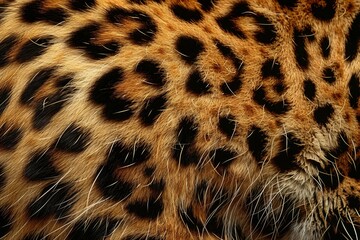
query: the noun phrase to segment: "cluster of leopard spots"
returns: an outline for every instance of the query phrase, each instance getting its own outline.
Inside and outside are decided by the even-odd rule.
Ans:
[[[186,166],[190,164],[195,164],[199,163],[200,159],[200,154],[194,148],[193,144],[195,140],[196,136],[198,132],[198,125],[193,118],[189,117],[181,120],[179,124],[177,137],[177,141],[173,148],[173,158],[183,165]]]
[[[318,39],[317,34],[313,31],[311,27],[308,25],[301,30],[295,29],[293,34],[295,59],[297,60],[297,64],[299,68],[306,73],[309,69],[310,63],[310,57],[306,45],[315,43],[319,39],[319,46],[322,56],[325,60],[329,59],[331,52],[331,40],[328,36],[324,36]],[[336,110],[333,104],[326,99],[317,99],[317,87],[313,79],[308,77],[304,79],[303,85],[304,97],[315,104],[315,100],[320,100],[318,106],[314,110],[313,117],[315,122],[320,126],[326,126],[335,114]],[[321,79],[330,86],[335,86],[338,79],[338,66],[336,65],[325,65],[321,72]],[[356,73],[353,73],[350,78],[348,83],[349,89],[349,103],[352,108],[356,109],[359,94],[358,77]],[[358,39],[354,34],[352,29],[356,23],[356,16],[347,35],[347,42],[344,48],[348,48],[349,44],[352,44],[351,49],[357,49]],[[346,53],[345,59],[350,62],[352,58],[355,58],[354,54]],[[350,61],[348,55],[354,57],[350,57]]]
[[[251,14],[252,11],[248,4],[249,3],[242,2],[240,3],[236,3],[226,15],[221,17],[217,19],[217,22],[222,29],[226,32],[231,34],[241,39],[246,39],[248,36],[235,24],[235,20],[241,17],[251,17],[255,19],[256,25],[262,29],[256,32],[255,33],[255,39],[259,42],[265,44],[271,44],[275,42],[276,36],[276,31],[274,26],[268,18],[259,13],[255,14],[257,15]]]
[[[14,150],[18,144],[20,142],[23,135],[23,133],[22,129],[16,126],[12,126],[8,124],[10,123],[4,123],[0,128],[0,149],[7,150]]]
[[[124,70],[120,67],[114,67],[98,78],[95,84],[94,84],[90,93],[90,100],[97,105],[102,106],[104,119],[122,122],[129,119],[135,114],[136,109],[135,105],[136,101],[125,97],[120,97],[115,94],[116,87],[124,81]],[[161,66],[156,61],[144,59],[138,63],[134,70],[138,73],[144,76],[145,80],[143,83],[159,90],[159,94],[145,100],[143,105],[141,108],[139,115],[141,121],[145,126],[149,126],[153,125],[162,112],[166,109],[167,100],[166,93],[161,90],[166,81],[165,73]]]
[[[121,179],[121,169],[128,167],[133,167],[145,164],[149,159],[151,155],[151,149],[149,145],[145,143],[139,143],[133,147],[129,147],[120,142],[116,142],[110,149],[105,163],[99,166],[97,173],[94,177],[96,185],[105,198],[120,202],[130,198],[135,190],[135,183]],[[149,186],[150,192],[148,199],[131,201],[125,206],[126,210],[130,213],[140,218],[153,220],[157,218],[163,213],[164,205],[161,195],[164,190],[165,183],[162,179],[151,182]],[[148,178],[152,176],[155,169],[146,168],[143,175]]]
[[[262,106],[271,113],[276,114],[286,114],[291,108],[290,102],[288,100],[284,99],[275,102],[269,99],[266,95],[266,90],[265,86],[260,86],[254,90],[253,100],[260,106]],[[263,64],[261,70],[262,78],[264,79],[265,85],[269,78],[273,78],[277,81],[273,88],[277,94],[281,96],[285,91],[286,87],[282,81],[284,77],[281,71],[281,66],[279,62],[275,59],[267,59]]]
[[[53,36],[40,36],[32,38],[23,43],[21,47],[17,51],[11,59],[10,55],[14,50],[16,45],[18,44],[20,40],[18,36],[14,35],[10,35],[4,39],[0,42],[0,51],[1,55],[0,62],[0,67],[4,67],[13,61],[20,64],[27,63],[44,54],[46,51],[52,44]]]
[[[73,32],[71,37],[68,41],[69,46],[78,49],[83,49],[85,52],[91,59],[98,60],[105,58],[109,56],[112,56],[119,52],[120,44],[114,41],[111,41],[101,44],[92,43],[92,39],[96,38],[96,35],[101,28],[101,25],[96,23],[91,23]]]
[[[230,47],[225,45],[219,41],[216,41],[215,45],[216,44],[217,48],[224,57],[230,59],[233,64],[236,71],[234,75],[231,80],[231,81],[224,83],[220,86],[222,92],[226,95],[233,95],[237,94],[240,89],[242,85],[242,77],[244,69],[245,64],[244,64],[243,60],[239,59],[234,53]]]
[[[49,150],[45,149],[35,151],[31,156],[25,168],[24,175],[28,180],[33,181],[37,181],[44,180],[53,179],[60,176],[60,172],[55,168],[53,164],[54,160],[53,153],[57,151],[68,153],[80,153],[84,151],[87,147],[91,139],[88,131],[73,123],[66,128],[57,139]]]
[[[73,220],[72,211],[80,196],[76,183],[66,179],[64,171],[58,166],[62,155],[80,156],[92,145],[96,132],[76,121],[71,121],[47,147],[36,146],[31,153],[27,153],[23,176],[31,185],[41,183],[40,190],[25,208],[30,221],[54,219],[60,223],[71,224],[67,239],[103,239],[110,236],[129,218],[139,221],[164,221],[166,209],[176,209],[178,226],[184,226],[194,236],[202,236],[205,231],[218,238],[245,239],[248,231],[275,238],[283,238],[297,224],[304,220],[297,201],[288,194],[270,199],[262,185],[251,186],[247,192],[243,192],[244,219],[239,222],[249,221],[250,230],[234,223],[232,231],[228,230],[225,214],[234,199],[232,186],[217,186],[203,179],[198,180],[193,195],[184,202],[168,203],[163,196],[168,189],[167,179],[158,169],[156,164],[163,164],[156,154],[159,149],[138,131],[137,141],[129,141],[120,134],[111,144],[90,178],[104,201],[121,206],[125,214],[117,218],[98,213],[91,217],[77,216]],[[171,85],[173,71],[166,68],[165,60],[153,58],[152,53],[134,57],[126,67],[117,61],[128,45],[151,49],[164,31],[163,26],[148,8],[160,9],[165,0],[128,0],[122,5],[103,6],[99,0],[70,0],[62,5],[48,6],[47,1],[31,0],[17,7],[17,15],[24,24],[65,28],[72,20],[72,14],[95,14],[98,7],[102,9],[101,20],[84,21],[82,25],[73,27],[62,39],[56,34],[40,34],[24,39],[14,33],[0,40],[0,70],[10,66],[23,67],[44,59],[63,41],[70,55],[75,53],[80,60],[104,66],[85,92],[88,105],[100,111],[104,124],[123,126],[130,122],[137,122],[147,131],[158,129],[161,118],[170,112],[174,92]],[[287,92],[291,87],[284,58],[266,53],[265,49],[274,47],[283,36],[275,21],[276,17],[257,11],[256,3],[236,2],[229,5],[216,15],[223,5],[220,0],[196,0],[193,5],[182,2],[168,4],[166,17],[178,19],[179,25],[196,27],[211,19],[226,37],[261,47],[263,56],[257,66],[260,78],[249,88],[249,73],[253,64],[244,53],[238,56],[238,47],[220,36],[202,39],[193,32],[189,34],[180,31],[169,44],[177,64],[189,70],[181,83],[187,95],[181,96],[198,102],[214,99],[235,102],[249,90],[255,111],[264,109],[264,118],[276,119],[279,125],[290,118],[292,112],[296,112],[298,105]],[[238,122],[249,117],[232,110],[222,112],[223,105],[216,111],[209,111],[208,116],[215,116],[215,129],[224,136],[205,150],[200,145],[204,134],[204,120],[191,110],[173,119],[175,127],[169,131],[168,153],[171,159],[165,164],[179,166],[179,172],[194,171],[200,176],[204,163],[208,163],[217,177],[227,178],[232,175],[230,166],[234,163],[241,164],[242,156],[248,152],[259,166],[256,171],[266,169],[266,162],[270,162],[276,177],[285,175],[292,171],[303,171],[299,157],[309,144],[301,134],[292,129],[274,138],[274,129],[259,120],[240,130]],[[24,79],[25,84],[18,99],[14,99],[12,84],[0,86],[0,116],[9,111],[10,103],[17,102],[31,114],[31,130],[5,119],[0,126],[0,150],[9,153],[20,147],[25,134],[31,131],[40,133],[53,127],[51,122],[65,110],[68,104],[78,100],[75,96],[84,89],[78,89],[81,76],[74,72],[60,73],[60,66],[50,62],[47,67],[37,67]],[[342,79],[336,64],[330,64],[336,48],[330,36],[317,34],[309,24],[303,27],[294,26],[289,33],[292,43],[291,54],[298,70],[304,74],[301,84],[304,98],[313,108],[308,116],[315,124],[311,127],[325,131],[337,123],[332,122],[339,113],[338,104],[330,99],[321,99],[321,90],[316,79],[308,76],[314,56],[309,49],[316,44],[325,64],[318,72],[324,85],[334,89]],[[335,191],[347,177],[359,179],[358,158],[349,170],[341,160],[349,155],[353,136],[350,130],[338,128],[336,132],[336,146],[321,148],[326,164],[310,163],[318,172],[311,178],[321,191]],[[221,58],[229,61],[235,71],[226,81],[220,83],[208,76],[202,65],[208,59],[209,42]],[[356,63],[360,39],[360,13],[351,20],[344,45],[344,61],[349,65]],[[327,25],[336,17],[339,6],[335,0],[325,0],[309,4],[309,13],[316,22]],[[359,232],[349,222],[341,222],[335,213],[327,219],[333,226],[326,230],[324,239],[341,238],[345,232],[354,239]],[[355,113],[359,109],[359,73],[353,71],[348,80],[346,102]],[[143,80],[141,84],[152,91],[141,99],[133,97],[121,87],[128,81],[129,71]],[[13,206],[2,205],[0,209],[0,238],[9,233],[16,218]],[[141,230],[137,233],[124,233],[121,239],[161,240],[166,238]],[[277,0],[275,5],[289,14],[303,4],[298,1]],[[11,178],[6,172],[7,164],[0,164],[0,192]],[[47,232],[38,230],[24,235],[24,239],[48,239]],[[349,208],[356,209],[360,206],[360,200],[351,194],[347,199]],[[242,154],[234,145],[242,135],[246,135]],[[7,13],[7,4],[0,3],[0,25]],[[111,34],[114,29],[124,34],[118,38]],[[241,25],[243,19],[249,21],[249,26]],[[217,141],[215,134],[208,141]],[[145,186],[142,193],[137,186]],[[140,172],[135,179],[133,172]]]
[[[70,99],[71,95],[77,90],[71,86],[71,82],[73,79],[71,75],[66,75],[58,77],[55,74],[55,68],[50,67],[43,69],[37,70],[30,79],[21,95],[20,100],[21,104],[22,104],[33,109],[34,112],[33,117],[33,127],[38,130],[45,128],[51,121],[54,116],[62,110],[62,109]],[[43,93],[39,90],[43,87],[48,84],[53,84],[54,88],[54,93],[45,96],[41,96]]]

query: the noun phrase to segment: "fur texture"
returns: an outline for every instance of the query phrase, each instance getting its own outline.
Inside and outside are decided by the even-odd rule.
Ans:
[[[92,239],[154,240],[189,239],[325,239],[360,239],[360,163],[360,110],[359,106],[360,86],[360,2],[356,0],[271,0],[188,0],[0,0],[0,239]]]

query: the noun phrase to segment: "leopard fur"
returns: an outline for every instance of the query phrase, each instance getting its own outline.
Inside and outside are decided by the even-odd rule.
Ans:
[[[26,240],[96,240],[107,239],[126,240],[223,239],[227,240],[280,239],[326,240],[337,239],[360,239],[360,102],[360,0],[64,0],[0,0],[0,238]]]

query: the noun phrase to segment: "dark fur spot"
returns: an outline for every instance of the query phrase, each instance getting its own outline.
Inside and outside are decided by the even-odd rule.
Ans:
[[[11,89],[7,87],[3,87],[5,88],[0,88],[0,117],[3,112],[4,112],[8,105],[10,101],[11,95]]]
[[[330,84],[334,83],[336,80],[335,74],[333,69],[328,67],[323,70],[323,80]]]
[[[222,220],[215,216],[213,216],[209,218],[208,217],[206,227],[207,231],[208,231],[221,238],[222,239],[224,239],[224,224]]]
[[[242,63],[242,61],[238,59],[234,52],[233,51],[230,47],[217,40],[214,42],[217,48],[224,57],[228,58],[233,61],[234,65],[238,67],[240,67]]]
[[[313,3],[311,6],[311,11],[315,18],[316,18],[323,21],[329,21],[334,18],[336,11],[336,0],[325,0],[326,4],[325,6],[320,5],[322,4],[317,3]]]
[[[350,221],[346,220],[339,224],[338,233],[339,237],[332,238],[335,239],[357,239],[360,234],[360,229],[358,225],[354,224],[352,220]]]
[[[111,101],[111,97],[117,84],[123,81],[123,69],[122,69],[118,67],[114,67],[99,78],[94,85],[90,93],[90,97],[92,101],[98,104],[105,104],[110,101]]]
[[[165,181],[162,179],[158,180],[160,181],[154,181],[149,184],[149,188],[152,192],[152,193],[156,195],[160,195],[163,191],[165,187]]]
[[[84,11],[88,10],[92,8],[96,5],[96,1],[94,0],[70,0],[70,5],[72,9],[80,11]]]
[[[70,99],[71,94],[76,90],[72,87],[68,86],[68,87],[58,90],[58,92],[52,95],[40,100],[36,105],[35,107],[35,111],[33,117],[33,127],[37,130],[41,130],[47,126],[51,121],[56,114],[62,110],[65,105]]]
[[[216,40],[215,43],[218,49],[223,56],[230,59],[232,62],[236,70],[236,72],[231,81],[223,83],[220,87],[222,92],[226,95],[233,95],[240,90],[240,89],[242,85],[242,81],[241,76],[243,72],[244,66],[245,65],[242,60],[237,57],[230,47],[225,45],[219,41]]]
[[[349,100],[350,106],[354,109],[358,108],[358,104],[360,96],[360,82],[359,77],[355,74],[353,74],[348,84],[349,92]],[[0,95],[1,97],[1,93]],[[1,99],[0,101],[1,103]],[[0,112],[1,114],[1,110]]]
[[[204,51],[204,46],[202,42],[196,38],[194,37],[185,36],[183,35],[178,38],[176,42],[176,49],[180,55],[180,56],[186,63],[190,64],[194,64],[198,58],[199,54]]]
[[[44,21],[54,25],[60,25],[64,22],[65,22],[68,17],[69,17],[65,10],[61,8],[54,8],[44,11],[44,13],[42,15],[43,22]]]
[[[0,22],[1,22],[5,15],[7,7],[8,7],[8,3],[1,3],[0,6]]]
[[[178,135],[177,136],[177,141],[173,148],[173,157],[177,160],[183,165],[186,166],[193,163],[197,163],[199,161],[200,157],[193,145],[193,143],[198,133],[198,124],[192,118],[184,117],[180,122],[177,131]]]
[[[266,153],[266,147],[268,143],[268,136],[265,131],[260,128],[256,126],[251,126],[251,127],[248,133],[247,142],[250,151],[252,155],[259,164],[262,164],[264,156]]]
[[[300,30],[300,36],[298,37],[302,37],[305,38],[310,42],[314,42],[316,38],[315,37],[315,32],[310,25],[306,25],[302,30],[301,32]]]
[[[165,72],[163,68],[161,68],[160,64],[152,60],[144,60],[140,61],[135,70],[136,72],[144,75],[146,79],[145,83],[153,86],[158,87],[164,86],[165,82]]]
[[[140,112],[140,117],[141,121],[145,126],[149,126],[154,124],[155,122],[159,117],[162,112],[166,109],[167,99],[165,94],[162,94],[146,100]]]
[[[102,240],[106,238],[108,236],[115,230],[119,223],[120,222],[116,220],[111,218],[105,218],[97,217],[95,218],[87,219],[83,219],[76,222],[71,231],[68,238],[70,240],[89,240],[87,239],[96,240]]]
[[[308,79],[307,78],[304,82],[303,89],[304,87],[304,94],[306,98],[307,98],[311,101],[313,101],[316,95],[316,86],[313,82],[312,80]]]
[[[281,5],[279,6],[289,8],[291,9],[297,6],[298,1],[296,0],[277,0],[277,2]]]
[[[199,10],[195,9],[190,9],[185,7],[181,5],[176,4],[171,7],[171,9],[172,11],[176,17],[187,22],[199,22],[203,17],[202,13]]]
[[[33,23],[39,21],[41,21],[43,17],[41,11],[41,9],[42,5],[40,0],[34,0],[23,5],[21,9],[20,8],[21,17],[23,21],[29,23]]]
[[[299,209],[296,206],[293,200],[286,196],[283,196],[277,200],[281,201],[276,204],[269,205],[262,195],[261,188],[254,188],[246,198],[247,211],[250,214],[251,224],[254,230],[256,230],[265,235],[268,235],[275,239],[281,238],[298,220],[301,217]]]
[[[13,220],[12,221],[12,216],[8,207],[2,206],[0,208],[0,236],[1,238],[4,237],[10,232],[12,228],[12,224]]]
[[[287,113],[290,109],[291,108],[290,105],[287,100],[282,100],[275,102],[270,101],[266,96],[265,88],[262,86],[255,90],[254,89],[253,100],[262,107],[265,107],[265,109],[272,113],[277,114],[283,114]]]
[[[0,127],[0,149],[10,150],[14,149],[18,145],[22,138],[23,134],[23,133],[21,129],[14,126],[9,126],[6,124],[5,124]]]
[[[122,27],[121,25],[124,20],[134,21],[140,23],[141,27],[136,28],[134,31],[129,34],[129,38],[134,44],[141,45],[147,44],[153,41],[156,36],[157,30],[157,26],[152,18],[147,14],[143,12],[134,10],[133,11],[129,11],[122,8],[117,7],[109,10],[108,9],[107,18],[111,23],[118,25]]]
[[[112,8],[108,10],[107,16],[106,16],[109,22],[116,24],[121,24],[128,18],[131,13],[130,11],[123,8],[117,7],[116,8]]]
[[[224,31],[234,35],[242,39],[247,38],[243,31],[241,31],[234,21],[238,18],[243,17],[250,17],[254,18],[256,25],[262,29],[255,32],[255,39],[261,43],[270,44],[274,42],[276,38],[276,30],[271,22],[268,18],[263,15],[258,13],[254,15],[248,13],[253,12],[250,8],[248,4],[243,2],[239,3],[235,3],[230,12],[226,15],[217,19],[218,24]]]
[[[0,42],[0,68],[5,66],[10,62],[9,58],[9,54],[18,41],[18,39],[15,35],[11,35],[7,37]]]
[[[110,164],[113,168],[118,167],[122,167],[131,166],[136,164],[140,164],[146,161],[150,158],[150,147],[148,144],[142,143],[137,143],[133,145],[127,146],[122,143],[122,142],[119,141],[115,143],[110,147],[110,151],[107,158],[108,164]]]
[[[130,34],[130,38],[134,44],[143,45],[143,44],[147,44],[153,41],[156,35],[155,35],[157,31],[157,27],[155,23],[150,16],[142,12],[134,11],[133,11],[129,18],[132,19],[138,19],[138,21],[144,25],[143,27],[139,28],[138,28],[131,33]]]
[[[233,151],[222,148],[218,148],[210,152],[210,155],[212,163],[214,167],[227,167],[232,163],[230,162],[234,161],[237,155],[237,153]]]
[[[298,66],[303,70],[304,70],[308,69],[309,65],[309,55],[306,49],[306,40],[311,41],[309,42],[314,41],[315,37],[314,38],[314,33],[310,26],[306,26],[303,30],[295,29],[293,34],[294,44],[294,48],[295,56]]]
[[[55,86],[56,88],[61,89],[67,88],[73,79],[74,78],[70,75],[63,75],[65,76],[60,76],[56,81]]]
[[[283,74],[281,73],[280,64],[277,60],[273,59],[267,59],[263,64],[261,70],[263,79],[264,78],[273,77],[280,80],[283,78]]]
[[[132,101],[123,97],[114,97],[115,86],[123,80],[123,71],[121,68],[115,67],[100,77],[96,82],[92,88],[90,95],[90,99],[94,102],[100,105],[104,105],[103,108],[103,114],[106,119],[118,121],[123,121],[129,119],[133,115],[133,111],[131,107],[133,103]]]
[[[84,151],[89,143],[90,137],[88,132],[79,126],[75,124],[71,124],[70,126],[66,128],[66,129],[59,137],[56,141],[55,146],[57,150],[59,150],[67,152],[78,153]]]
[[[357,180],[360,180],[360,159],[359,157],[354,161],[355,162],[351,164],[350,169],[348,176]]]
[[[314,111],[314,119],[318,124],[323,126],[327,124],[334,113],[335,111],[332,105],[328,103],[325,104],[325,105],[317,107]]]
[[[193,118],[188,117],[184,117],[180,122],[178,128],[178,133],[177,138],[178,136],[178,142],[181,144],[190,144],[195,140],[196,136],[198,133],[198,125]]]
[[[276,30],[273,23],[266,17],[265,16],[261,14],[256,14],[258,15],[249,15],[254,17],[257,25],[261,30],[255,32],[255,37],[258,42],[265,44],[271,44],[275,42],[277,34],[276,35]]]
[[[350,27],[348,33],[346,37],[345,50],[345,57],[348,62],[350,62],[354,60],[357,56],[359,51],[360,35],[360,13],[358,13],[355,18]]]
[[[108,198],[115,201],[122,201],[127,198],[131,195],[134,187],[132,183],[120,180],[115,174],[114,171],[115,170],[111,164],[104,164],[106,165],[101,165],[98,169],[97,174],[94,176],[96,185],[99,190],[103,195],[106,198]]]
[[[134,102],[130,100],[122,97],[115,97],[113,98],[109,98],[108,101],[104,107],[103,112],[104,117],[109,120],[118,121],[123,121],[127,120],[132,116],[134,112],[131,108]]]
[[[223,116],[219,117],[219,121],[218,126],[221,132],[224,134],[230,139],[236,134],[236,128],[237,126],[235,118],[233,115],[226,115],[228,116]]]
[[[110,56],[114,56],[120,49],[120,44],[114,41],[109,41],[103,44],[98,45],[91,41],[96,38],[97,32],[101,29],[100,25],[96,23],[92,23],[84,26],[78,29],[71,33],[70,37],[67,42],[70,47],[77,49],[83,49],[88,57],[95,60],[100,60]]]
[[[273,87],[274,91],[275,91],[279,94],[283,94],[285,92],[286,88],[286,87],[283,82],[279,81],[281,82],[276,83]]]
[[[155,167],[146,167],[144,170],[144,175],[147,177],[152,177],[156,169]]]
[[[344,179],[344,175],[343,173],[339,171],[339,169],[336,165],[336,163],[331,163],[328,165],[323,169],[319,169],[318,178],[318,182],[320,182],[321,186],[328,188],[329,188],[332,190],[336,189],[341,183]]]
[[[245,33],[239,29],[239,28],[234,21],[237,17],[241,16],[246,12],[250,11],[250,9],[247,3],[241,2],[242,3],[238,3],[233,6],[231,11],[226,15],[217,19],[216,20],[218,24],[222,30],[235,36],[242,39],[245,39],[246,37]]]
[[[206,94],[211,93],[211,84],[205,81],[200,71],[196,70],[192,72],[191,72],[187,79],[186,84],[186,90],[190,92],[197,95],[202,95]]]
[[[360,234],[360,230],[357,224],[356,223],[354,224],[353,220],[349,221],[348,221],[347,217],[345,218],[334,215],[335,216],[330,216],[327,221],[329,222],[329,226],[327,230],[324,234],[324,240],[331,240],[335,239],[338,240],[357,239]]]
[[[331,49],[330,42],[329,38],[327,37],[323,37],[320,42],[321,49],[321,53],[324,58],[327,59],[329,57]]]
[[[212,10],[214,7],[217,1],[218,0],[197,0],[200,4],[202,10],[207,12]]]
[[[52,157],[49,152],[43,151],[39,151],[34,153],[33,153],[28,161],[24,170],[24,174],[25,178],[31,181],[42,181],[51,179],[59,176],[61,173],[57,170],[53,164],[53,161]]]
[[[163,0],[127,0],[130,2],[134,4],[148,4],[148,2],[152,2],[161,3],[165,1]]]
[[[41,0],[35,0],[30,2],[29,2],[22,6],[20,12],[21,18],[24,22],[29,23],[33,23],[43,21],[53,25],[58,25],[64,22],[68,17],[68,15],[63,8],[52,8],[48,9],[44,8],[43,4]]]
[[[151,198],[146,201],[137,200],[128,204],[127,203],[126,209],[129,213],[133,214],[140,218],[149,219],[153,220],[159,217],[162,213],[164,209],[164,207],[162,199],[156,198]]]
[[[42,233],[31,233],[33,234],[28,234],[21,240],[50,240],[49,237],[44,237],[46,236]]]
[[[191,231],[195,231],[199,232],[203,229],[203,225],[200,219],[197,219],[194,215],[192,207],[188,207],[187,209],[179,208],[179,210],[178,210],[180,218],[183,224]]]
[[[20,97],[20,102],[23,104],[27,104],[31,102],[34,97],[34,96],[38,91],[52,76],[54,72],[54,68],[45,68],[36,73],[32,78],[27,84],[25,88]]]
[[[40,194],[34,200],[30,202],[27,208],[28,214],[31,219],[35,219],[42,220],[51,216],[55,216],[59,220],[66,218],[68,216],[69,212],[76,200],[76,194],[73,189],[72,185],[69,183],[54,182],[56,183],[51,183],[45,186]]]
[[[49,37],[44,37],[34,38],[27,41],[20,49],[15,58],[19,63],[23,63],[31,61],[45,53],[48,47],[52,46],[52,41],[51,43],[52,37],[47,36]]]
[[[240,74],[236,74],[230,82],[228,82],[221,84],[220,88],[223,94],[228,95],[234,95],[238,92],[242,85],[242,82],[240,78]]]
[[[357,210],[360,208],[360,198],[358,196],[354,195],[349,195],[347,198],[349,208],[351,208]]]
[[[298,163],[296,161],[296,156],[301,152],[304,147],[302,142],[291,133],[287,133],[285,137],[284,134],[281,138],[281,144],[280,142],[281,147],[280,150],[277,154],[272,160],[275,165],[281,172],[285,172],[298,169],[299,167]]]
[[[199,161],[201,157],[199,153],[197,152],[195,148],[189,145],[183,145],[178,143],[174,145],[173,150],[173,157],[183,166],[187,166],[191,164],[197,164]]]
[[[146,234],[147,235],[143,234],[145,235],[141,235],[137,234],[139,235],[131,235],[127,236],[124,238],[121,239],[124,240],[164,240],[164,239],[158,236],[154,236]]]

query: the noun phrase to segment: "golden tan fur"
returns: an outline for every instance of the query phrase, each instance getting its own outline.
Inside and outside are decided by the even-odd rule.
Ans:
[[[348,177],[352,164],[359,158],[360,132],[356,116],[360,115],[360,108],[350,108],[348,83],[353,73],[360,76],[360,54],[349,64],[344,58],[345,44],[348,30],[356,14],[360,12],[360,1],[336,0],[336,13],[330,23],[314,19],[310,11],[311,4],[322,1],[299,1],[295,9],[282,8],[277,1],[248,1],[252,10],[265,16],[274,24],[277,34],[274,44],[261,44],[252,36],[260,29],[251,17],[239,19],[236,24],[249,37],[241,39],[222,30],[216,23],[215,19],[226,14],[237,0],[218,0],[212,11],[204,14],[204,19],[198,23],[190,23],[177,18],[168,7],[179,3],[191,9],[202,9],[199,1],[166,1],[161,4],[149,1],[147,5],[133,4],[125,0],[98,0],[95,7],[85,11],[72,10],[67,1],[43,0],[43,8],[61,7],[70,15],[63,24],[49,24],[43,21],[24,23],[19,15],[19,9],[30,0],[3,1],[8,4],[0,20],[0,42],[10,35],[17,35],[19,40],[9,53],[10,63],[0,69],[0,88],[12,87],[10,102],[0,117],[0,125],[13,126],[22,129],[22,139],[13,150],[0,149],[0,162],[5,170],[6,183],[0,193],[0,205],[11,210],[11,230],[2,239],[21,239],[29,233],[42,233],[50,239],[66,239],[77,220],[98,217],[108,217],[120,220],[115,230],[105,239],[125,239],[128,235],[156,236],[166,239],[220,239],[216,234],[189,230],[179,216],[179,209],[193,206],[194,216],[205,223],[210,203],[215,201],[210,186],[227,194],[229,201],[216,213],[224,225],[224,239],[242,239],[232,232],[238,225],[248,239],[320,239],[331,224],[327,219],[336,209],[343,215],[350,218],[356,226],[360,224],[359,211],[347,207],[349,195],[360,196],[358,180]],[[68,84],[75,89],[64,106],[42,130],[33,129],[34,105],[23,105],[18,101],[27,84],[42,68],[55,67],[53,79],[70,74],[74,79]],[[117,169],[115,174],[123,180],[133,183],[135,187],[130,197],[122,201],[114,201],[103,196],[95,185],[98,167],[103,164],[112,146],[118,140],[131,147],[145,141],[151,145],[151,155],[147,163]],[[255,186],[259,185],[270,210],[282,205],[283,196],[290,197],[304,217],[296,223],[283,235],[264,235],[251,225],[246,198]],[[116,65],[124,69],[124,80],[114,88],[114,96],[129,98],[134,101],[134,116],[122,122],[105,120],[102,114],[102,107],[89,101],[89,93],[98,79]],[[52,181],[71,183],[77,198],[64,221],[52,216],[41,220],[28,219],[27,205],[39,195],[44,187]],[[122,43],[118,53],[99,60],[90,59],[83,50],[69,47],[66,43],[72,32],[93,21],[103,25],[92,42],[101,45],[112,40]],[[127,19],[119,25],[109,23],[104,15],[109,8],[117,6],[126,9],[135,9],[149,15],[158,26],[154,41],[146,45],[136,45],[129,40],[128,34],[141,27],[141,23]],[[186,116],[193,116],[198,125],[198,133],[193,145],[201,157],[198,163],[183,167],[173,158],[171,150],[175,144],[179,121]],[[348,136],[349,149],[337,161],[337,168],[341,169],[346,177],[337,189],[331,190],[321,187],[314,180],[319,171],[309,161],[315,162],[322,167],[329,164],[324,152],[337,147],[337,137],[342,131]],[[153,181],[165,181],[165,189],[156,195],[164,202],[164,211],[154,220],[142,219],[127,212],[125,204],[153,196],[148,187]],[[24,169],[34,151],[45,149],[52,154],[53,164],[62,174],[57,178],[44,181],[30,181],[24,177]],[[303,150],[295,157],[300,169],[283,173],[270,162],[281,150],[281,138],[291,132],[302,142]],[[70,153],[54,149],[54,143],[73,122],[89,133],[90,139],[81,153]],[[241,91],[226,97],[219,88],[233,77],[237,70],[231,60],[220,53],[214,43],[215,39],[232,49],[236,56],[245,61]],[[309,58],[309,67],[305,72],[297,66],[294,54],[294,28],[303,29],[307,24],[311,26],[316,38],[312,43],[305,43]],[[144,127],[137,116],[146,99],[166,92],[167,106],[152,126]],[[158,89],[143,83],[147,80],[134,70],[142,59],[151,59],[160,63],[165,72],[166,85]],[[28,62],[19,63],[14,60],[25,41],[42,36],[53,36],[52,43],[43,54]],[[175,46],[176,39],[181,35],[194,36],[204,44],[204,50],[193,65],[185,64]],[[257,163],[248,147],[249,129],[254,124],[266,132],[268,139],[262,162]],[[272,114],[253,100],[253,92],[261,86],[265,87],[267,98],[273,101],[288,100],[292,109],[284,114]],[[212,93],[202,96],[196,96],[185,89],[185,82],[190,72],[197,68],[212,87]],[[272,88],[278,81],[274,78],[262,79],[261,67],[266,59],[278,59],[286,90],[280,95]],[[226,169],[212,166],[210,152],[216,148],[223,148],[236,152],[236,158]],[[314,109],[329,102],[336,111],[327,126],[319,126],[313,118]],[[229,114],[235,117],[236,133],[230,139],[218,130],[218,118]],[[32,99],[34,103],[56,93],[55,80],[50,80],[40,87]],[[303,85],[304,79],[312,79],[316,86],[316,97],[312,102],[304,96]],[[321,57],[320,40],[324,35],[329,37],[332,50],[327,60]],[[332,66],[336,73],[336,82],[330,85],[322,79],[322,68]],[[196,202],[195,189],[203,181],[209,183],[204,201]],[[143,172],[146,167],[156,167],[151,177],[144,176]]]

